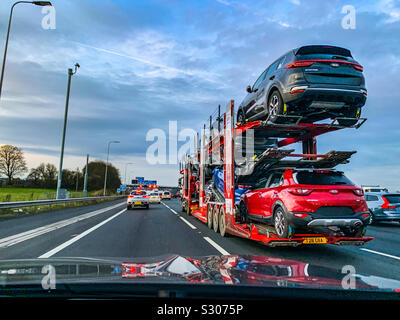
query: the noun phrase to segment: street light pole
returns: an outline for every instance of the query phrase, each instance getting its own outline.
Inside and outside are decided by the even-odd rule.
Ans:
[[[2,89],[5,66],[7,53],[9,36],[10,32],[12,17],[13,11],[15,6],[22,3],[38,5],[39,6],[52,6],[51,2],[45,1],[17,1],[11,7],[9,19],[7,32],[5,46],[3,58],[2,65],[0,80],[0,99],[1,97]]]
[[[75,71],[73,71],[70,67],[68,70],[68,80],[66,98],[63,127],[62,138],[60,157],[59,169],[58,178],[57,188],[56,199],[60,199],[60,192],[62,180],[62,173],[63,161],[64,151],[65,139],[67,122],[68,112],[69,100],[70,92],[71,78],[77,71],[77,70],[80,66],[77,62],[75,65]]]
[[[126,186],[127,183],[126,178],[127,170],[127,166],[130,164],[135,164],[133,163],[126,163],[125,167],[124,182]]]
[[[84,182],[83,197],[87,197],[87,191],[88,175],[88,168],[89,158],[89,154],[87,154],[86,162],[85,175]]]
[[[120,143],[120,141],[110,141],[108,142],[107,155],[107,159],[105,171],[104,185],[104,189],[103,194],[105,197],[106,193],[107,178],[108,168],[109,155],[110,145],[113,143]]]

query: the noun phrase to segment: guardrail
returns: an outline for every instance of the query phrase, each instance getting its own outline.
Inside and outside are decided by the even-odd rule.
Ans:
[[[96,200],[117,199],[126,197],[126,195],[120,195],[116,196],[107,196],[93,197],[75,198],[61,199],[55,200],[57,199],[43,200],[24,201],[12,202],[1,202],[0,205],[0,209],[8,209],[26,207],[57,204],[73,202],[87,201]]]

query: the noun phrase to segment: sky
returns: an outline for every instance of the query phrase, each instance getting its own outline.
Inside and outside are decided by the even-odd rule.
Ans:
[[[400,0],[328,1],[313,0],[255,1],[213,0],[192,1],[162,0],[158,1],[106,0],[52,0],[55,11],[55,29],[44,29],[41,22],[46,15],[38,5],[19,4],[14,9],[0,108],[0,144],[13,144],[23,149],[29,169],[47,161],[58,167],[64,111],[68,69],[78,62],[81,67],[72,79],[64,162],[64,168],[76,169],[84,166],[87,153],[91,159],[107,159],[107,141],[120,140],[119,144],[111,144],[110,161],[120,169],[123,182],[140,175],[164,185],[176,185],[179,174],[176,160],[168,164],[152,164],[146,161],[146,151],[154,142],[145,139],[151,129],[163,130],[168,140],[169,121],[177,121],[178,133],[185,129],[199,130],[220,103],[224,107],[232,98],[238,106],[246,94],[245,90],[274,59],[291,49],[307,44],[326,44],[342,46],[351,50],[354,57],[363,66],[369,96],[361,114],[369,120],[359,129],[346,129],[318,138],[318,153],[324,153],[333,150],[357,150],[350,163],[339,167],[357,184],[377,184],[388,187],[393,191],[400,190],[400,79]],[[0,4],[0,53],[3,53],[10,8],[14,1],[2,0]],[[343,29],[342,24],[344,5],[352,5],[356,11],[356,29]],[[183,135],[178,147],[188,142]]]

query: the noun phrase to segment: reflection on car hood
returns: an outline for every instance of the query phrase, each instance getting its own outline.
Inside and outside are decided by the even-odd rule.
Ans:
[[[50,265],[53,269],[57,283],[88,282],[92,283],[141,281],[139,282],[167,282],[242,285],[250,285],[267,287],[312,288],[353,289],[379,291],[400,291],[400,281],[375,276],[350,273],[355,271],[349,266],[341,270],[337,270],[297,261],[263,256],[245,255],[211,256],[192,258],[173,254],[167,256],[137,259],[118,259],[66,258],[14,260],[6,260],[0,261],[0,286],[21,283],[40,283],[48,272]]]

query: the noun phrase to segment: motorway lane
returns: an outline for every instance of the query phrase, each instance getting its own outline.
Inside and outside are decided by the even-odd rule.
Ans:
[[[171,200],[171,202],[165,202],[170,208],[174,210],[186,219],[203,233],[231,254],[248,254],[268,256],[289,259],[340,269],[346,265],[351,265],[355,267],[357,273],[361,273],[396,279],[400,281],[400,253],[399,249],[400,239],[400,224],[395,223],[384,225],[372,226],[368,227],[367,236],[374,236],[376,238],[362,247],[352,246],[320,245],[310,245],[293,248],[291,247],[278,247],[272,248],[251,240],[230,236],[223,238],[193,216],[188,217],[186,214],[181,212],[180,201],[176,200]],[[383,256],[362,250],[364,248],[393,255],[398,259]]]
[[[125,202],[117,201],[78,208],[62,210],[30,217],[0,221],[0,234],[7,235],[16,231],[20,232],[40,225],[44,225],[107,207],[115,207],[100,214],[5,248],[0,248],[0,259],[23,258],[36,258],[62,245],[61,250],[51,255],[55,257],[131,258],[159,256],[169,254],[179,254],[193,257],[219,254],[247,254],[277,257],[301,261],[340,269],[345,265],[353,265],[357,272],[400,280],[400,257],[399,246],[400,238],[399,234],[400,224],[389,224],[370,227],[367,234],[377,238],[362,247],[350,246],[316,245],[293,248],[287,247],[270,248],[257,242],[232,236],[223,238],[194,217],[189,217],[180,211],[180,200],[173,200],[151,206],[150,210],[138,209],[126,211]],[[364,248],[392,255],[396,257],[387,257],[361,250]]]
[[[107,205],[115,208],[87,219],[69,225],[33,238],[8,247],[0,247],[0,259],[12,259],[37,258],[72,239],[77,238],[92,228],[104,222],[104,224],[82,238],[51,256],[57,257],[90,257],[94,258],[115,257],[126,257],[130,258],[158,256],[170,253],[192,256],[214,255],[219,253],[214,247],[208,244],[198,232],[193,232],[187,224],[161,204],[152,204],[149,210],[139,208],[127,211],[125,202],[119,201],[120,206],[116,207],[114,202]],[[46,225],[54,220],[46,216],[38,215],[34,217],[40,222],[28,225],[35,228],[39,224]],[[97,205],[93,210],[90,205],[74,212],[75,216],[99,209]],[[8,225],[13,222],[23,224],[24,220],[20,218],[0,222],[0,229],[3,230],[3,224]],[[60,216],[66,217],[66,213],[59,210]],[[106,220],[111,218],[120,212],[120,214],[105,223]],[[26,231],[27,227],[22,229]]]

